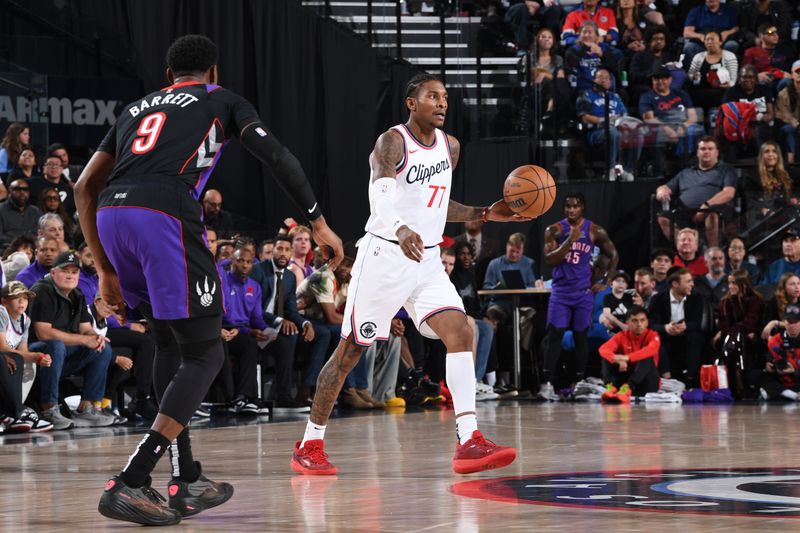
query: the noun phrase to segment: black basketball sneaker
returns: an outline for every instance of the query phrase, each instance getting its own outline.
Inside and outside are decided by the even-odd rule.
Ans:
[[[201,473],[198,479],[192,483],[184,481],[179,478],[174,478],[168,483],[169,507],[177,512],[183,517],[188,517],[199,513],[205,510],[221,505],[232,497],[234,490],[232,485],[224,482],[215,482],[208,479]],[[199,471],[202,472],[200,462],[195,462]]]
[[[102,515],[116,520],[127,521],[150,526],[161,526],[178,524],[181,520],[181,515],[175,510],[164,505],[166,499],[151,487],[151,478],[147,480],[146,484],[141,487],[135,488],[127,486],[120,476],[115,476],[108,481],[98,506],[98,510]]]

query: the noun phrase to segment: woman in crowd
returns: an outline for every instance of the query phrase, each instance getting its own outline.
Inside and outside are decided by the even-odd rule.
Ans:
[[[695,55],[692,59],[688,72],[688,78],[692,80],[694,85],[691,95],[692,101],[703,109],[708,117],[710,110],[719,106],[725,90],[735,85],[738,73],[738,60],[735,54],[722,48],[722,42],[719,32],[711,30],[705,33],[704,43],[706,50]]]
[[[798,304],[800,301],[800,278],[797,274],[791,273],[785,273],[781,277],[776,290],[774,298],[770,300],[766,303],[763,321],[765,325],[762,331],[762,339],[767,340],[773,335],[783,328],[783,324],[785,308],[789,304]]]
[[[38,206],[42,214],[53,213],[59,216],[63,223],[65,241],[72,242],[77,230],[77,226],[67,211],[61,200],[58,190],[52,187],[46,187],[41,193]]]
[[[541,28],[537,33],[531,54],[531,79],[534,85],[534,126],[541,125],[544,130],[551,133],[554,126],[552,118],[555,114],[561,116],[561,107],[565,107],[563,101],[560,105],[554,95],[563,91],[569,91],[564,69],[564,58],[558,53],[556,40],[553,31],[548,28]],[[557,105],[560,109],[555,109]]]
[[[744,188],[744,197],[746,208],[746,218],[748,227],[752,227],[760,222],[765,218],[789,204],[798,204],[798,195],[793,189],[793,177],[785,167],[782,154],[779,145],[772,141],[767,141],[760,146],[756,169],[749,175]]]
[[[630,57],[635,53],[644,51],[646,47],[644,40],[644,29],[646,26],[646,22],[640,19],[640,10],[636,5],[635,0],[619,0],[617,4],[616,13],[616,18],[620,39],[618,46],[623,52],[626,57]]]
[[[5,181],[6,185],[18,179],[30,180],[31,178],[36,177],[35,170],[37,160],[33,148],[27,146],[22,149],[17,161],[16,165],[10,172]]]
[[[26,124],[18,122],[14,122],[9,125],[0,146],[0,173],[10,172],[17,164],[20,155],[24,147],[30,145],[30,132],[29,128]]]

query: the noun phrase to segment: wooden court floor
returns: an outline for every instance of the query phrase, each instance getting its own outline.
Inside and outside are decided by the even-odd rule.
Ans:
[[[518,460],[506,469],[469,476],[456,476],[449,468],[454,442],[453,410],[433,410],[336,418],[329,426],[326,446],[340,473],[332,478],[299,477],[289,470],[290,449],[305,427],[305,420],[194,428],[194,450],[209,478],[233,482],[236,493],[228,503],[168,529],[187,531],[365,531],[409,532],[602,531],[795,531],[800,525],[800,409],[795,405],[678,406],[612,405],[518,403],[479,404],[479,425],[493,440],[518,447]],[[16,438],[0,437],[0,531],[123,531],[140,526],[107,520],[95,511],[104,482],[121,467],[140,438],[140,432],[125,430],[84,430],[66,436]],[[154,475],[155,485],[165,496],[169,463],[163,459]],[[661,497],[651,488],[661,482]]]

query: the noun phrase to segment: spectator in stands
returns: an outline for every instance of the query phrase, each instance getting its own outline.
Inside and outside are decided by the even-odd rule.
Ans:
[[[36,245],[35,239],[27,235],[20,235],[14,239],[4,251],[2,257],[2,268],[8,282],[16,279],[17,274],[30,264],[34,257],[34,252]]]
[[[714,30],[710,30],[705,33],[704,39],[705,51],[698,52],[692,59],[688,72],[688,77],[692,80],[693,86],[691,93],[692,101],[704,110],[709,123],[713,126],[713,121],[710,111],[720,105],[722,96],[726,90],[736,85],[738,70],[738,60],[735,54],[727,50],[722,50],[720,34]]]
[[[639,26],[646,31],[658,26],[665,26],[672,17],[672,6],[670,0],[636,0],[637,17],[639,21]]]
[[[514,36],[514,42],[518,49],[523,55],[529,46],[529,35],[528,28],[530,20],[535,18],[539,21],[541,25],[554,31],[558,30],[559,25],[561,18],[561,9],[557,2],[553,0],[523,0],[523,1],[515,3],[508,8],[505,15],[505,22],[510,26]]]
[[[720,219],[731,221],[735,212],[732,203],[736,194],[737,178],[734,168],[724,162],[720,161],[718,143],[714,137],[704,136],[699,141],[697,147],[697,164],[682,170],[666,184],[658,187],[656,191],[656,199],[662,203],[670,201],[673,194],[679,194],[680,205],[683,209],[678,211],[676,220],[672,220],[663,213],[659,215],[658,220],[664,234],[668,240],[672,230],[670,223],[691,223],[704,225],[706,241],[711,246],[719,246]]]
[[[796,205],[799,197],[794,189],[794,183],[797,176],[792,176],[785,168],[782,155],[779,146],[774,141],[767,141],[760,146],[756,168],[746,174],[747,178],[744,184],[743,191],[746,208],[746,218],[748,227],[751,228],[787,205]],[[797,172],[793,166],[792,171]]]
[[[35,153],[32,147],[27,146],[22,149],[16,165],[10,172],[8,176],[4,181],[6,183],[10,183],[18,179],[28,180],[35,177],[36,167],[36,158]]]
[[[603,297],[602,306],[602,313],[599,318],[599,322],[607,329],[610,334],[614,334],[620,331],[625,331],[627,328],[626,322],[629,309],[634,305],[632,292],[627,290],[630,285],[630,276],[621,269],[611,276],[611,291]]]
[[[657,392],[659,388],[659,352],[662,343],[657,332],[649,328],[647,309],[635,304],[630,309],[626,319],[625,328],[603,344],[598,350],[601,357],[602,374],[603,382],[617,389],[626,384],[630,386],[633,395],[639,397],[651,392]]]
[[[690,10],[684,23],[683,34],[685,41],[683,50],[685,67],[694,56],[702,51],[705,34],[709,31],[713,30],[719,34],[723,49],[734,53],[738,52],[739,45],[735,38],[739,30],[737,10],[735,6],[731,4],[721,5],[720,0],[705,0],[705,5],[695,7]]]
[[[23,179],[16,179],[10,183],[10,197],[6,202],[0,203],[0,243],[6,245],[20,235],[35,233],[38,227],[38,221],[41,214],[40,210],[29,203],[30,189],[28,183]]]
[[[639,52],[634,53],[631,59],[629,69],[629,91],[632,103],[638,101],[639,96],[651,89],[651,78],[661,66],[675,60],[672,54],[667,48],[667,39],[668,31],[665,26],[656,26],[646,31],[644,38],[647,47]]]
[[[791,227],[784,232],[782,239],[782,251],[783,257],[772,262],[768,267],[761,282],[764,284],[777,284],[780,280],[782,275],[788,272],[800,274],[800,233],[795,229]]]
[[[634,292],[632,295],[633,304],[638,305],[646,309],[648,308],[652,298],[655,293],[656,285],[653,270],[648,267],[643,267],[636,270],[634,274]]]
[[[747,260],[747,253],[744,242],[741,237],[733,237],[730,241],[727,248],[728,261],[725,270],[726,274],[739,270],[744,270],[748,272],[751,282],[756,286],[760,281],[761,274],[758,266]]]
[[[29,350],[28,339],[30,328],[30,320],[25,313],[33,293],[29,291],[19,282],[11,282],[0,290],[2,301],[0,308],[0,352],[5,357],[0,357],[0,429],[4,426],[6,431],[15,432],[41,432],[53,429],[68,429],[62,425],[56,428],[49,422],[40,418],[37,412],[23,406],[30,388],[23,389],[23,376],[30,371],[34,376],[24,381],[33,382],[37,366],[48,367],[53,363],[49,355]],[[7,424],[1,420],[8,417]],[[70,420],[68,427],[73,426]]]
[[[454,269],[455,263],[455,254],[454,249],[450,248],[442,248],[440,254],[440,258],[446,274],[450,276]]]
[[[542,83],[546,80],[553,80],[556,78],[565,78],[564,67],[564,58],[558,53],[554,31],[549,28],[544,27],[537,32],[535,44],[532,48],[531,65],[534,70],[533,82],[537,84]]]
[[[292,257],[287,268],[295,275],[297,284],[298,285],[314,271],[313,265],[309,264],[310,253],[312,246],[311,232],[309,228],[303,225],[297,225],[289,231],[289,237],[292,241]]]
[[[205,193],[202,200],[203,210],[203,220],[205,225],[217,231],[218,235],[226,238],[230,237],[233,230],[233,218],[230,212],[223,209],[223,202],[221,193],[217,190],[213,189],[208,189]]]
[[[800,276],[794,273],[789,272],[782,275],[777,285],[774,297],[766,302],[763,321],[764,325],[761,336],[765,341],[785,327],[785,310],[788,305],[800,305]]]
[[[761,398],[765,400],[779,400],[798,401],[800,388],[800,306],[791,304],[786,307],[785,320],[785,332],[775,334],[769,339],[768,346],[769,357],[762,372],[756,373],[755,380],[761,389]]]
[[[486,270],[490,261],[496,257],[501,253],[501,245],[499,241],[488,236],[482,232],[485,223],[481,220],[469,221],[464,223],[465,232],[459,235],[454,238],[455,242],[462,241],[469,243],[473,252],[473,258],[478,286],[482,286]]]
[[[56,189],[51,187],[43,188],[39,201],[39,209],[42,214],[53,213],[59,216],[63,225],[64,240],[70,243],[72,243],[78,229],[73,219],[67,212],[61,201],[60,195]]]
[[[475,347],[476,360],[475,373],[478,384],[477,394],[485,396],[495,394],[488,385],[483,385],[482,380],[485,375],[494,337],[495,323],[488,319],[483,311],[477,292],[479,286],[477,281],[475,269],[473,265],[473,254],[471,244],[463,241],[458,241],[454,247],[455,259],[455,265],[449,276],[459,294],[462,299],[466,314],[473,318],[475,323],[477,336]]]
[[[747,124],[743,119],[736,131],[741,141],[735,142],[728,140],[727,131],[718,131],[718,136],[723,145],[723,160],[734,161],[744,149],[753,146],[762,146],[772,135],[771,126],[774,116],[774,101],[772,89],[757,82],[757,75],[754,65],[745,65],[740,69],[739,81],[737,85],[726,90],[722,98],[722,103],[735,102],[754,105],[754,113]]]
[[[594,23],[598,34],[602,42],[615,46],[619,39],[619,34],[617,26],[617,22],[613,9],[598,6],[600,0],[583,0],[582,6],[568,14],[562,28],[562,42],[565,47],[570,47],[579,41],[579,34],[583,32],[584,24],[589,21]]]
[[[69,153],[64,145],[60,143],[53,143],[48,147],[47,156],[54,155],[60,158],[62,162],[62,172],[65,177],[73,183],[77,182],[84,167],[81,165],[71,165]]]
[[[655,283],[655,291],[658,293],[667,291],[669,289],[668,274],[673,265],[673,259],[674,253],[665,249],[657,249],[651,256],[650,266],[653,272],[653,276]]]
[[[692,228],[683,228],[676,234],[677,252],[673,259],[673,265],[677,267],[682,267],[687,268],[696,277],[705,275],[708,271],[703,255],[699,253],[699,232]]]
[[[774,24],[764,24],[758,27],[759,44],[746,49],[742,61],[742,65],[752,65],[756,70],[759,83],[774,89],[782,89],[791,79],[790,67],[796,54],[787,41],[782,43],[778,27]],[[786,78],[787,83],[780,83]]]
[[[12,122],[7,129],[0,145],[0,173],[10,172],[17,164],[18,160],[23,148],[30,145],[30,130],[27,124],[16,122]]]
[[[718,319],[718,330],[712,340],[712,345],[718,350],[722,350],[727,337],[739,334],[741,343],[748,360],[745,364],[744,375],[749,374],[750,358],[754,354],[758,337],[761,332],[761,322],[764,309],[764,299],[754,288],[749,275],[746,270],[738,270],[729,274],[727,278],[728,292],[719,302],[717,315]],[[729,365],[736,365],[737,363],[730,361],[725,361]]]
[[[47,353],[52,359],[52,366],[40,369],[41,401],[44,418],[57,427],[65,423],[63,417],[59,412],[59,382],[62,376],[83,372],[84,380],[78,410],[73,413],[73,420],[77,426],[108,426],[115,422],[114,417],[102,414],[92,402],[100,402],[106,389],[106,377],[113,355],[107,338],[96,333],[82,293],[77,289],[80,265],[76,253],[66,252],[59,255],[49,275],[35,284],[31,289],[37,296],[32,302],[30,313],[34,335],[37,342],[31,345],[31,350]]]
[[[44,165],[44,173],[42,177],[33,178],[29,181],[30,189],[30,202],[37,205],[44,188],[53,187],[57,189],[61,198],[62,203],[66,209],[70,216],[74,216],[76,210],[74,199],[73,185],[63,174],[63,167],[62,160],[58,156],[52,155],[46,157]]]
[[[708,273],[695,277],[693,292],[711,303],[712,307],[716,310],[722,298],[728,293],[728,276],[725,271],[725,256],[723,251],[719,247],[711,246],[706,249],[703,256]]]
[[[43,278],[49,273],[59,254],[58,242],[51,237],[39,237],[36,242],[36,253],[34,262],[24,269],[16,276],[16,280],[21,281],[25,286],[30,288],[39,280]]]
[[[787,162],[791,164],[795,163],[795,156],[797,149],[797,131],[800,126],[800,59],[792,63],[791,72],[792,83],[788,85],[779,92],[775,104],[775,110],[776,118],[781,121],[781,129],[783,146],[786,153]]]
[[[495,258],[489,263],[483,285],[483,289],[492,289],[504,287],[502,272],[509,270],[516,270],[520,271],[525,287],[532,288],[536,280],[535,260],[523,255],[525,243],[525,236],[521,233],[514,233],[507,239],[505,255]],[[493,296],[490,300],[486,315],[494,320],[505,321],[511,316],[511,298],[507,296]]]
[[[37,237],[48,236],[56,240],[59,247],[59,252],[64,252],[70,250],[71,248],[70,244],[66,242],[63,222],[59,215],[55,213],[43,213],[39,219]]]
[[[258,249],[259,251],[258,258],[260,262],[272,260],[273,254],[274,243],[274,239],[268,239],[261,242]]]
[[[222,272],[222,281],[225,297],[225,313],[223,319],[223,328],[234,334],[229,337],[224,344],[229,361],[221,372],[231,373],[232,397],[228,398],[231,411],[236,414],[258,414],[259,410],[258,400],[257,369],[259,353],[258,342],[267,342],[269,338],[265,332],[267,326],[262,314],[262,295],[261,286],[249,276],[253,269],[254,254],[247,248],[238,246],[233,255],[230,272]]]
[[[340,336],[344,310],[353,262],[357,251],[354,245],[347,243],[344,249],[345,254],[339,266],[333,271],[326,267],[315,271],[298,286],[296,296],[299,311],[311,322],[316,333],[315,342],[311,345],[301,395],[301,399],[313,399],[313,393],[319,373],[332,350],[331,342],[337,342]],[[346,381],[346,388],[353,388],[352,394],[357,396],[356,383],[364,385],[358,389],[367,388],[363,383],[368,380],[368,363],[360,360]]]
[[[674,268],[669,277],[670,289],[653,297],[650,309],[650,327],[660,335],[661,343],[659,354],[659,371],[662,377],[682,379],[688,387],[697,386],[705,339],[701,327],[703,304],[702,298],[692,293],[694,283],[692,275],[686,268]]]
[[[742,28],[746,33],[745,38],[746,42],[754,42],[757,36],[763,40],[761,28],[775,28],[780,40],[785,43],[791,42],[791,31],[793,18],[789,7],[784,0],[756,0],[750,3],[750,9],[749,13],[742,13],[741,20]]]
[[[571,70],[571,84],[579,91],[586,90],[592,87],[596,70],[603,67],[616,76],[618,72],[618,65],[622,54],[612,46],[602,41],[598,32],[598,26],[594,21],[588,20],[581,25],[579,39],[567,48],[565,54],[565,62]]]
[[[233,254],[235,247],[233,242],[225,240],[225,241],[217,240],[217,248],[215,256],[215,262],[219,265],[224,262],[228,262],[229,264],[230,259]]]
[[[218,244],[217,232],[210,228],[206,228],[206,240],[208,249],[211,251],[212,255],[216,256],[216,252]]]
[[[640,10],[636,5],[636,0],[618,0],[616,8],[616,18],[618,26],[618,32],[620,37],[617,45],[624,53],[626,57],[630,58],[633,54],[644,51],[646,47],[644,39],[644,31],[645,21],[640,19]],[[650,13],[657,13],[655,10]]]
[[[605,126],[605,91],[609,92],[609,124],[610,147],[608,159],[606,162],[609,173],[607,177],[611,182],[617,179],[617,173],[615,167],[620,156],[622,136],[625,136],[627,146],[624,150],[622,170],[620,177],[621,181],[633,181],[634,177],[633,173],[637,162],[640,157],[643,140],[643,133],[641,129],[624,127],[617,124],[618,119],[628,115],[628,111],[619,95],[612,90],[612,81],[610,72],[603,68],[598,68],[595,74],[593,86],[581,93],[577,101],[577,115],[587,128],[587,141],[592,146],[605,146],[606,141]]]
[[[301,333],[304,341],[309,342],[313,341],[315,333],[312,323],[298,313],[296,295],[296,277],[287,269],[292,253],[292,241],[287,235],[280,235],[276,238],[273,260],[258,263],[253,269],[250,277],[260,284],[262,292],[262,307],[267,326],[278,330],[277,337],[266,346],[265,354],[273,356],[275,360],[275,384],[273,388],[276,399],[274,409],[308,411],[308,405],[297,403],[292,396],[294,356],[298,333]]]
[[[645,93],[641,96],[639,103],[639,112],[643,119],[650,127],[654,149],[653,153],[654,171],[655,175],[664,175],[664,156],[667,152],[666,145],[676,145],[678,155],[685,154],[703,132],[703,128],[698,122],[697,114],[691,99],[687,93],[682,90],[671,88],[672,78],[672,73],[667,67],[661,66],[652,77],[652,90]]]

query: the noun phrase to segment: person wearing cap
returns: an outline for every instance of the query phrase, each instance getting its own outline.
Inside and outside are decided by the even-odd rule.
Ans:
[[[58,243],[53,237],[39,237],[36,241],[36,245],[35,260],[29,265],[18,273],[15,279],[21,282],[27,287],[31,287],[39,280],[43,278],[48,274],[54,263],[59,253],[58,248]]]
[[[787,162],[791,164],[795,163],[795,156],[797,149],[797,131],[800,126],[800,84],[800,60],[795,60],[791,67],[791,78],[792,82],[780,91],[777,96],[775,106],[775,111],[776,117],[782,124],[780,128],[782,135],[783,147],[786,153]]]
[[[103,414],[95,407],[93,402],[101,402],[106,388],[106,378],[113,356],[110,344],[105,336],[96,333],[83,294],[77,288],[80,270],[80,262],[75,252],[64,252],[58,256],[49,275],[35,283],[31,289],[36,295],[30,310],[33,331],[36,341],[30,348],[49,354],[52,359],[52,365],[40,371],[40,400],[43,411],[43,418],[56,424],[59,419],[59,382],[62,376],[80,372],[85,376],[78,411],[72,412],[73,420],[77,426],[109,426],[115,422],[115,417]]]
[[[21,282],[13,281],[0,290],[0,351],[4,357],[0,361],[0,432],[41,432],[53,429],[66,429],[73,424],[66,418],[57,425],[40,418],[34,410],[23,406],[33,383],[37,366],[48,367],[52,362],[50,356],[44,353],[30,350],[28,346],[28,338],[31,321],[25,313],[30,299],[34,296]]]
[[[745,50],[742,62],[743,65],[752,65],[756,70],[758,83],[779,90],[791,81],[790,67],[792,60],[796,55],[792,47],[785,42],[781,42],[781,38],[778,27],[774,24],[762,24],[758,27],[759,43]]]
[[[628,311],[624,330],[618,332],[601,346],[598,351],[601,357],[602,379],[608,388],[619,389],[628,384],[634,396],[640,397],[651,392],[657,392],[659,387],[659,378],[658,367],[661,342],[659,334],[648,327],[648,317],[646,309],[638,305],[632,305]]]
[[[703,255],[704,261],[708,272],[695,278],[695,282],[694,293],[702,297],[711,304],[714,309],[717,309],[722,299],[728,292],[728,277],[725,271],[725,255],[722,249],[715,246],[706,249]]]
[[[791,227],[784,232],[782,239],[782,257],[776,260],[769,265],[761,281],[762,284],[777,284],[780,280],[782,275],[786,273],[794,273],[800,275],[800,233],[795,227]]]
[[[779,400],[798,401],[800,389],[800,306],[791,304],[786,307],[784,314],[785,330],[772,336],[769,340],[768,345],[769,358],[763,370],[754,372],[753,380],[760,388],[760,397],[765,400]]]
[[[664,155],[666,145],[676,145],[678,155],[686,154],[697,139],[704,133],[704,129],[698,122],[698,117],[692,100],[684,90],[671,88],[672,74],[668,67],[662,66],[652,76],[652,90],[642,94],[639,100],[639,114],[649,126],[654,139],[653,162],[655,175],[664,175]]]
[[[662,65],[673,61],[677,58],[667,47],[667,41],[668,29],[664,26],[655,26],[645,31],[645,40],[648,44],[648,48],[632,55],[629,71],[629,91],[631,98],[630,102],[637,102],[640,96],[651,88],[651,78]]]
[[[628,315],[628,311],[633,305],[633,294],[627,290],[630,285],[631,280],[629,275],[624,270],[618,270],[611,278],[611,291],[603,297],[602,305],[603,309],[599,320],[602,325],[606,327],[610,334],[614,334],[618,332],[627,330],[626,320]]]
[[[701,327],[703,312],[703,300],[693,293],[694,282],[691,272],[685,268],[672,267],[668,278],[670,285],[670,290],[655,295],[651,301],[649,312],[649,326],[659,334],[661,341],[659,353],[659,372],[663,378],[675,378],[685,382],[688,387],[699,385],[699,373],[706,339]]]
[[[673,260],[674,252],[662,248],[654,251],[651,257],[650,267],[653,273],[653,278],[655,282],[655,292],[658,293],[669,290],[669,284],[667,280],[668,272],[673,265]]]

